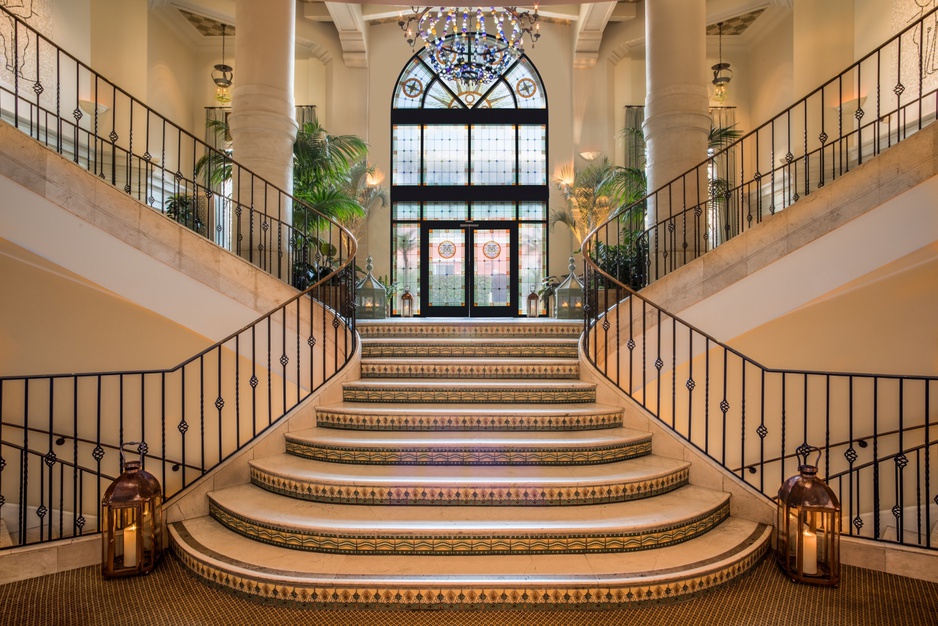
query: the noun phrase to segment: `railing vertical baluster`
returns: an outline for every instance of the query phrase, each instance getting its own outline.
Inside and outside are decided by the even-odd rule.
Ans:
[[[879,486],[880,478],[879,437],[879,378],[874,376],[873,381],[873,460],[872,473],[873,477],[874,525],[874,538],[878,539],[882,539],[881,528],[881,522],[879,512],[881,509],[881,495]],[[926,423],[930,420],[926,419]]]

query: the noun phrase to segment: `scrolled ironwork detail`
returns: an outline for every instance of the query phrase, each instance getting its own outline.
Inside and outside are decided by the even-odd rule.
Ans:
[[[252,375],[249,381],[250,386],[255,389],[256,389],[259,383],[259,379],[256,375]]]
[[[309,336],[307,340],[307,343],[310,348],[313,348],[316,344],[317,342],[315,337],[311,336]]]
[[[686,386],[688,390],[693,391],[696,385],[695,381],[691,378],[689,378],[686,382]]]
[[[214,404],[217,410],[220,411],[224,408],[225,404],[224,400],[220,395],[216,400]]]
[[[725,415],[728,411],[730,409],[730,405],[726,399],[723,399],[719,405],[721,410],[724,414]]]
[[[49,451],[43,458],[44,462],[48,467],[52,467],[56,463],[57,459],[56,455],[53,451]]]
[[[36,515],[41,519],[43,519],[48,512],[48,508],[43,504],[38,507],[36,511]]]
[[[116,143],[120,136],[116,133],[117,132],[113,130],[109,133],[108,137],[109,139],[112,143]]]
[[[183,435],[188,431],[189,427],[188,423],[184,420],[177,426],[177,428],[181,434],[182,433]]]
[[[105,455],[104,449],[99,445],[98,445],[93,449],[92,456],[95,460],[95,461],[100,462]]]
[[[281,366],[286,367],[290,360],[288,356],[285,353],[280,356],[279,362]]]
[[[909,461],[905,454],[901,453],[895,457],[895,462],[896,466],[900,469],[904,469],[908,465]]]
[[[860,531],[864,525],[863,521],[859,515],[858,515],[853,519],[852,523],[854,527],[855,527],[857,531]]]
[[[655,360],[654,365],[656,369],[660,371],[663,367],[664,364],[660,357]]]
[[[764,440],[768,433],[768,430],[764,424],[760,424],[760,425],[756,430],[757,434]]]
[[[893,515],[897,520],[900,519],[901,515],[902,515],[902,511],[901,507],[897,504],[892,507],[891,511]]]
[[[37,97],[42,95],[41,94],[44,92],[44,88],[40,81],[36,81],[33,86],[33,90],[35,93]]]
[[[893,92],[897,97],[902,95],[903,94],[905,90],[905,86],[900,82],[894,87]]]
[[[857,460],[858,454],[855,449],[851,446],[844,452],[844,456],[849,463],[852,464]]]
[[[626,346],[630,352],[634,350],[637,344],[636,343],[631,337],[626,344]]]

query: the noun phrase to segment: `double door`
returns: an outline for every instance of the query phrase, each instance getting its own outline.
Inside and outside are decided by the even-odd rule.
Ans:
[[[421,225],[421,315],[429,317],[514,317],[518,315],[518,265],[516,254],[518,247],[518,224],[512,221],[423,221]]]

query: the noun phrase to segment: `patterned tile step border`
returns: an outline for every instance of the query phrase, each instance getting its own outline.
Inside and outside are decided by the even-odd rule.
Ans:
[[[461,389],[450,386],[441,386],[437,388],[415,387],[403,383],[398,387],[390,388],[386,386],[370,386],[365,383],[351,383],[343,386],[343,399],[347,402],[391,402],[414,403],[591,403],[596,401],[595,387],[587,388],[582,387],[560,388],[553,386],[539,386],[535,383],[525,388],[508,389],[503,387],[481,388],[477,387]]]
[[[583,329],[582,323],[554,323],[550,322],[536,323],[464,323],[454,322],[446,323],[415,321],[403,323],[360,323],[355,327],[363,338],[381,338],[404,337],[427,338],[464,337],[495,338],[555,338],[578,339]]]
[[[554,487],[485,485],[440,487],[433,485],[410,484],[393,486],[369,485],[365,479],[353,485],[345,483],[282,477],[251,467],[251,482],[268,491],[299,499],[328,503],[382,505],[528,506],[601,504],[640,499],[668,492],[688,483],[689,469],[685,467],[665,476],[624,482],[599,483],[583,486]]]
[[[490,582],[428,579],[419,583],[409,580],[397,582],[390,576],[379,582],[324,576],[322,580],[310,580],[289,572],[278,578],[276,572],[253,569],[249,563],[230,559],[208,549],[190,536],[182,522],[170,525],[170,540],[175,553],[192,573],[217,588],[265,602],[300,608],[323,608],[423,610],[545,609],[609,609],[645,603],[654,604],[692,597],[729,582],[744,574],[761,560],[768,551],[771,527],[759,525],[745,542],[717,558],[685,568],[654,572],[638,578],[633,574],[605,577],[601,581],[591,576],[532,579],[493,578]]]
[[[501,363],[492,363],[452,362],[444,363],[403,361],[396,363],[386,361],[372,362],[363,359],[361,363],[361,378],[412,378],[431,379],[436,378],[459,379],[579,379],[579,362],[565,363],[535,364],[521,362]]]
[[[322,427],[349,430],[412,431],[556,431],[589,430],[616,428],[622,425],[622,409],[580,416],[496,415],[474,414],[424,415],[372,412],[363,406],[361,413],[353,414],[316,407],[317,424]]]
[[[315,531],[299,528],[282,527],[241,516],[221,506],[209,498],[209,513],[215,520],[230,530],[255,541],[291,549],[340,554],[427,555],[572,554],[626,552],[658,548],[683,542],[704,534],[729,517],[729,501],[724,501],[714,509],[693,518],[658,529],[643,529],[635,531],[581,533],[545,532],[517,533],[495,533],[484,530],[453,535],[439,533],[418,535],[368,532],[359,534]]]
[[[440,343],[442,342],[405,344],[395,343],[382,343],[377,340],[367,340],[362,342],[362,358],[377,357],[453,357],[457,358],[468,357],[554,358],[576,358],[578,354],[577,344],[574,340],[549,344],[533,344],[520,342],[511,344],[478,341],[470,344],[460,343]]]
[[[487,448],[482,446],[437,448],[419,447],[341,447],[329,445],[317,445],[307,441],[294,441],[287,436],[286,452],[300,457],[329,462],[359,464],[448,465],[569,465],[606,463],[644,456],[650,454],[652,446],[651,438],[605,446],[557,448]]]

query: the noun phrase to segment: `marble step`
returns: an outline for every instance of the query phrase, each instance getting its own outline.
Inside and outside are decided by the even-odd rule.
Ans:
[[[342,403],[316,406],[317,424],[322,427],[351,430],[444,431],[507,431],[512,430],[535,431],[580,430],[613,428],[622,426],[622,408],[594,403],[562,404],[525,404],[495,405],[475,404],[468,407],[450,404],[426,404],[410,405],[399,403]]]
[[[606,504],[552,507],[400,506],[327,504],[285,497],[248,484],[223,489],[209,493],[209,514],[234,532],[257,541],[292,549],[345,554],[423,555],[446,554],[546,554],[623,552],[652,549],[683,542],[708,532],[729,517],[729,494],[689,485],[655,496],[652,502],[637,500]]]
[[[478,338],[482,339],[499,338],[555,338],[578,339],[583,330],[583,323],[574,321],[562,321],[550,318],[541,318],[529,320],[525,318],[511,319],[478,319],[457,321],[444,319],[437,320],[424,318],[396,318],[388,320],[370,320],[357,322],[356,328],[363,339],[408,337],[415,338]]]
[[[389,357],[428,358],[437,357],[469,358],[476,357],[547,358],[578,358],[578,339],[546,339],[529,337],[520,339],[502,338],[481,339],[477,338],[429,338],[416,341],[412,338],[362,338],[362,358]]]
[[[401,505],[544,506],[598,504],[646,498],[670,491],[687,484],[690,463],[652,455],[608,464],[571,467],[559,466],[420,466],[362,465],[353,467],[283,454],[250,461],[251,483],[271,492],[310,501],[352,504]]]
[[[415,360],[403,358],[361,358],[361,378],[474,379],[579,379],[579,361],[575,359],[531,359],[521,360],[514,358],[439,358],[434,357]]]
[[[540,379],[535,381],[438,379],[432,380],[408,379],[363,379],[343,384],[343,399],[347,402],[399,402],[411,404],[422,403],[556,403],[596,402],[596,385],[577,380],[559,379]]]
[[[299,457],[335,463],[419,465],[566,465],[609,463],[648,455],[651,451],[651,435],[647,432],[623,428],[599,430],[532,432],[520,431],[488,431],[484,432],[462,431],[439,432],[431,431],[351,431],[316,427],[286,434],[286,452]]]
[[[513,608],[609,608],[646,602],[651,604],[694,595],[737,578],[760,560],[769,548],[772,527],[732,517],[706,534],[683,543],[651,551],[605,554],[566,554],[482,556],[441,555],[388,558],[384,556],[332,554],[283,549],[234,534],[208,516],[169,524],[170,543],[175,553],[193,574],[216,586],[259,599],[305,608],[484,609]]]

